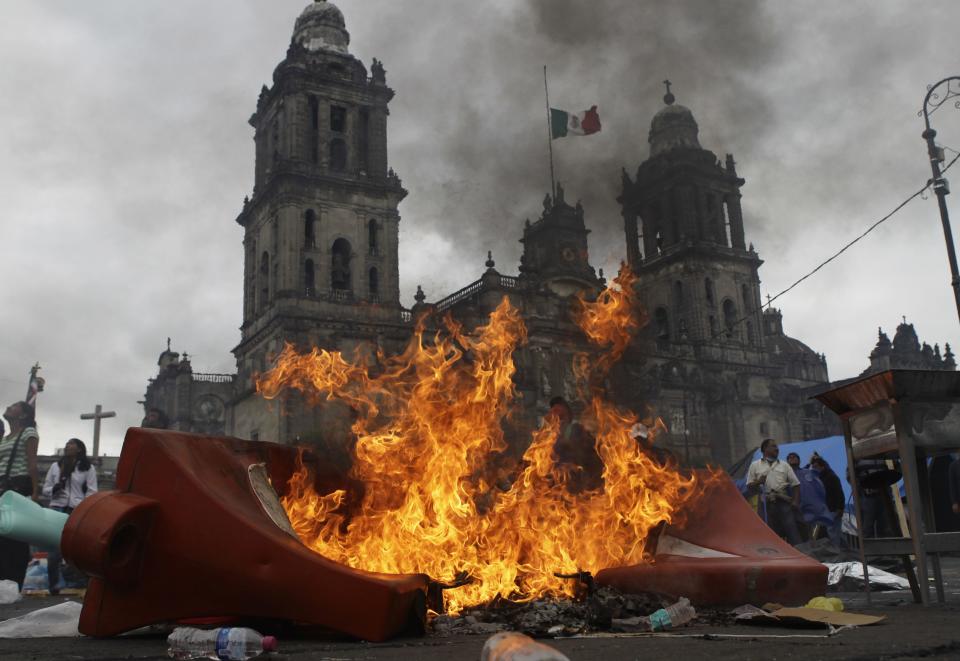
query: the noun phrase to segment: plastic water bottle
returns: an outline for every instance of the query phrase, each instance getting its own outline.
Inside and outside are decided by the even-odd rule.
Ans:
[[[656,611],[649,616],[650,628],[654,631],[668,630],[686,624],[691,621],[696,617],[696,612],[687,598],[683,597],[677,602],[666,608]]]
[[[271,652],[277,650],[277,639],[272,636],[264,636],[249,628],[230,627],[208,630],[185,627],[178,627],[169,635],[167,640],[169,647],[168,654],[171,658],[180,660],[204,658],[235,661],[244,661],[265,652]]]

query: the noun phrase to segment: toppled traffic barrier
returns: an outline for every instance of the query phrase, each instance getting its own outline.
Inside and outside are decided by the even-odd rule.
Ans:
[[[659,536],[652,563],[604,569],[596,574],[596,584],[611,586],[625,593],[656,593],[688,597],[695,606],[734,606],[745,603],[761,604],[769,601],[799,606],[814,597],[824,595],[826,589],[827,567],[795,550],[763,523],[729,480],[711,480],[697,500],[690,504],[683,520],[664,529]]]
[[[428,579],[424,574],[390,575],[359,571],[326,559],[302,545],[288,525],[271,484],[282,494],[297,459],[296,447],[151,429],[132,428],[127,432],[117,472],[117,490],[97,493],[82,502],[66,522],[61,543],[64,558],[91,576],[78,627],[81,633],[93,636],[110,636],[155,623],[192,618],[224,618],[284,620],[310,624],[371,641],[384,640],[407,630],[422,631],[426,615]]]

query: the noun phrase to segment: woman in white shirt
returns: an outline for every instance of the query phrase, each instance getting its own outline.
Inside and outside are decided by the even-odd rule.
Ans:
[[[73,438],[66,443],[62,457],[49,468],[42,491],[43,495],[50,498],[49,508],[69,514],[83,499],[97,491],[97,478],[96,471],[87,457],[85,444],[81,440]],[[50,594],[55,595],[59,593],[60,567],[62,557],[58,548],[48,554],[48,577]]]

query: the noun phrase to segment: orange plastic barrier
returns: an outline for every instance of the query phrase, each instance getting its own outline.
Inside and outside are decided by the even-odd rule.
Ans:
[[[263,463],[271,484],[282,494],[295,463],[297,449],[288,446],[133,427],[127,433],[117,473],[117,491],[98,493],[83,501],[66,522],[61,542],[63,556],[91,577],[78,626],[81,633],[93,636],[110,636],[150,624],[188,618],[222,617],[286,620],[315,625],[371,641],[382,641],[410,628],[423,628],[429,582],[426,575],[385,575],[354,570],[313,553],[271,519],[256,491],[249,467]],[[332,473],[319,480],[343,480]]]
[[[649,564],[604,569],[596,574],[596,584],[610,586],[629,593],[653,592],[688,597],[695,606],[734,606],[750,603],[758,605],[771,602],[787,605],[802,605],[813,597],[825,594],[827,569],[823,564],[797,551],[769,528],[750,507],[729,479],[713,480],[697,502],[693,503],[684,521],[664,529],[661,533],[653,563]]]

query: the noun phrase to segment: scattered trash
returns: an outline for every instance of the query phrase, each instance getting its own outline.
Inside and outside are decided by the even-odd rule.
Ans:
[[[21,599],[22,597],[18,584],[14,581],[6,579],[4,580],[0,580],[0,604],[5,605],[14,603]]]
[[[48,591],[48,582],[47,561],[46,552],[35,556],[29,561],[26,572],[23,584],[23,594],[29,594],[44,592]]]
[[[828,586],[837,591],[858,591],[863,589],[863,566],[860,561],[851,561],[838,563],[825,563],[828,569]],[[868,573],[871,590],[906,590],[911,588],[907,579],[868,564]]]
[[[792,627],[828,626],[835,627],[849,627],[870,625],[882,621],[885,617],[834,611],[811,607],[787,608],[772,604],[766,604],[763,609],[750,605],[741,606],[733,610],[737,622],[753,624],[762,624]]]
[[[653,631],[668,630],[686,624],[691,621],[696,617],[696,611],[691,605],[689,599],[683,597],[677,602],[663,609],[657,611],[650,615],[650,622]]]
[[[36,610],[19,617],[0,622],[0,638],[33,638],[56,637],[74,637],[79,636],[78,627],[82,605],[71,600],[51,607]]]
[[[207,630],[188,627],[178,627],[166,638],[169,646],[168,656],[178,660],[206,658],[234,661],[243,661],[257,656],[263,652],[274,652],[277,648],[277,639],[272,636],[263,636],[252,629],[240,627],[222,627],[217,629]]]
[[[807,603],[805,607],[831,611],[836,612],[840,612],[844,611],[844,607],[843,603],[839,598],[833,597],[814,597]]]
[[[638,616],[630,618],[613,619],[611,628],[615,631],[629,632],[634,631],[665,631],[684,625],[696,618],[696,612],[687,598],[682,598],[677,602],[668,607],[659,609],[648,616]]]
[[[486,642],[481,652],[480,661],[569,661],[568,657],[556,649],[544,644],[540,643],[525,635],[517,632],[501,632],[490,637]]]

